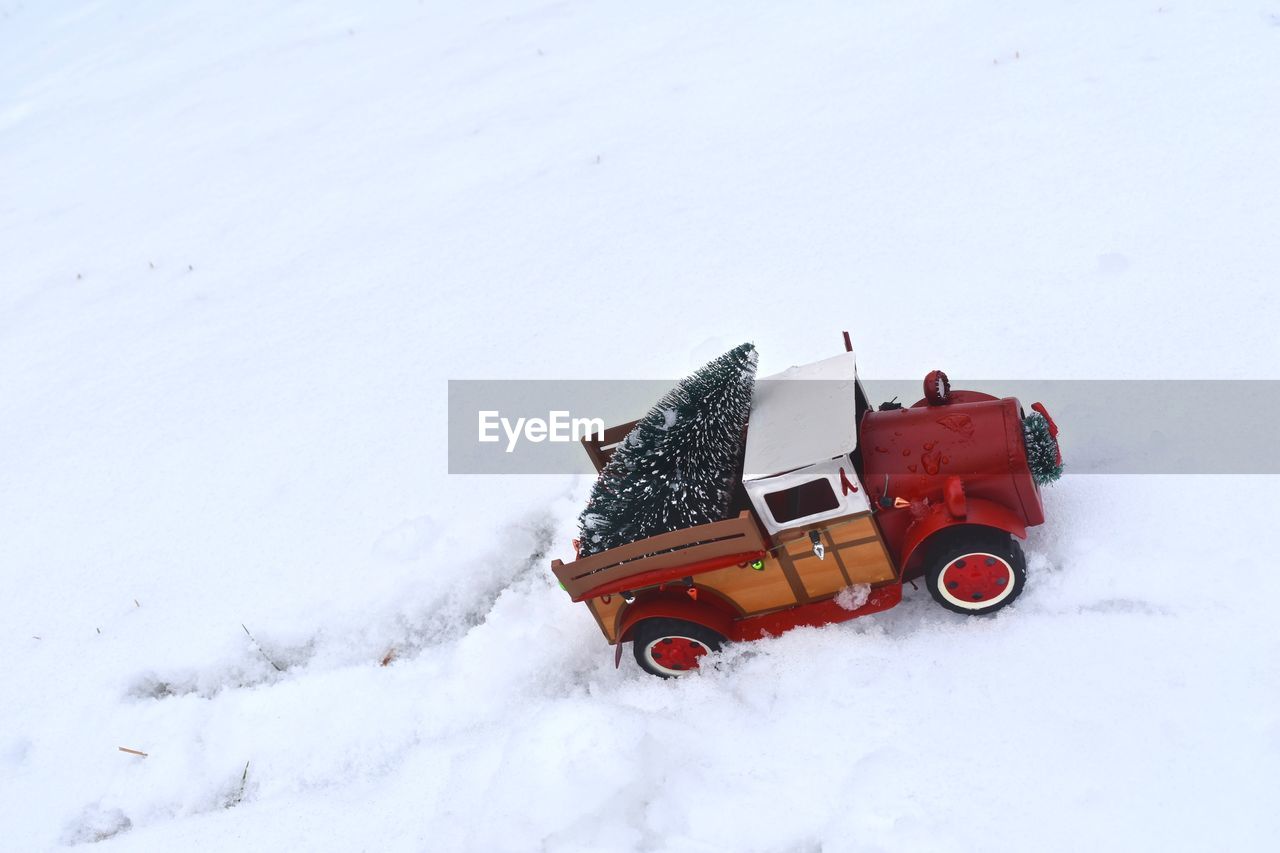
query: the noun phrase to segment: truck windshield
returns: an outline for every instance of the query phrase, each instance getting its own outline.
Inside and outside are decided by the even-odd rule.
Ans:
[[[839,501],[829,481],[825,478],[818,478],[798,485],[794,487],[766,494],[765,500],[770,512],[777,523],[782,524],[835,509],[839,506]]]

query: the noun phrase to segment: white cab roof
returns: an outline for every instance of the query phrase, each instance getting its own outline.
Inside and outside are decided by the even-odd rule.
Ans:
[[[850,352],[810,364],[796,367],[756,381],[747,435],[743,480],[750,481],[772,476],[850,453],[856,446],[856,372],[854,354]]]

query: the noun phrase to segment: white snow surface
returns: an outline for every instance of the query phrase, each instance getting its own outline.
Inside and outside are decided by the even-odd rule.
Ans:
[[[868,2],[595,4],[572,2],[0,2],[0,707],[0,849],[29,852],[94,841],[101,850],[709,851],[1271,849],[1280,826],[1274,478],[1067,477],[1046,491],[1048,524],[1031,532],[1026,593],[994,619],[954,616],[917,591],[888,613],[729,649],[698,676],[669,683],[614,664],[593,620],[549,578],[548,559],[565,555],[589,484],[565,477],[448,477],[444,414],[447,378],[677,378],[746,339],[771,371],[835,354],[848,327],[865,377],[982,376],[1013,378],[1276,378],[1280,6],[1275,2]]]

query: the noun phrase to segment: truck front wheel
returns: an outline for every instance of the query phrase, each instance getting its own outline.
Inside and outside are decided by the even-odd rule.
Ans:
[[[707,627],[684,620],[668,618],[650,618],[636,624],[633,635],[633,651],[638,664],[647,672],[666,678],[684,675],[699,668],[700,661],[705,655],[719,650],[726,639],[721,634]]]
[[[1021,547],[1010,535],[993,531],[972,532],[952,539],[933,551],[926,576],[928,588],[934,599],[945,608],[968,615],[981,615],[995,612],[1015,600],[1022,590],[1026,578],[1025,560]]]

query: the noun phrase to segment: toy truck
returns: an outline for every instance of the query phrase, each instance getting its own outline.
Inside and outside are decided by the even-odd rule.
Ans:
[[[924,398],[907,408],[890,403],[873,410],[858,378],[852,350],[841,355],[758,380],[752,399],[740,482],[730,518],[654,536],[567,562],[552,561],[553,572],[573,600],[587,605],[620,663],[623,643],[632,642],[635,660],[649,673],[668,678],[698,670],[700,658],[727,643],[775,636],[797,626],[820,626],[886,610],[901,602],[904,583],[923,578],[933,598],[948,610],[971,615],[991,614],[1016,600],[1025,582],[1025,560],[1017,539],[1045,520],[1040,489],[1029,465],[1023,427],[1026,415],[1018,400],[951,388],[945,375],[935,370],[926,377]],[[614,427],[583,442],[598,472],[634,422]],[[1041,404],[1033,406],[1052,429],[1055,454],[1057,429]]]

